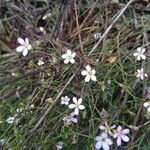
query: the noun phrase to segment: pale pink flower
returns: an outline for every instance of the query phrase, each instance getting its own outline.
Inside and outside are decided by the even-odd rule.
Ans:
[[[73,123],[77,123],[78,120],[77,119],[75,116],[77,116],[73,113],[75,112],[71,113],[69,116],[65,116],[63,119],[63,120],[66,125],[70,125],[73,121]]]
[[[129,137],[125,135],[129,133],[129,129],[122,129],[121,125],[120,127],[119,125],[113,136],[115,138],[117,138],[117,144],[119,147],[122,143],[122,139],[124,142],[128,142],[129,141]]]

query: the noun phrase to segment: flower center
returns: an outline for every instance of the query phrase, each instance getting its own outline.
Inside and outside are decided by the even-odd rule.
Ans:
[[[68,59],[71,60],[72,58],[71,54],[70,56],[69,54]]]
[[[88,73],[91,77],[92,73],[90,70]]]
[[[103,137],[101,141],[104,142],[107,140],[104,138]]]

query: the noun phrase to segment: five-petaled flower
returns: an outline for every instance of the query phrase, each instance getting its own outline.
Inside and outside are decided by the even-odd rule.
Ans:
[[[146,107],[148,112],[150,112],[150,101],[145,102],[144,105],[143,103],[144,107]]]
[[[76,116],[73,111],[68,117],[68,115],[63,118],[63,120],[65,124],[66,125],[70,125],[73,121],[73,123],[77,123],[78,120],[77,119],[75,116]]]
[[[144,54],[146,49],[144,48],[138,47],[137,50],[137,52],[133,53],[133,57],[134,56],[138,59],[136,60],[141,60],[141,59],[145,60],[146,58],[146,56]]]
[[[84,68],[86,68],[86,70],[83,70],[81,73],[81,75],[86,76],[85,78],[85,82],[89,82],[90,80],[90,79],[95,82],[97,81],[95,74],[97,72],[88,65]]]
[[[63,104],[68,105],[69,104],[70,98],[67,96],[63,97],[61,97],[61,102],[62,106]]]
[[[75,115],[78,115],[79,114],[79,110],[81,110],[85,109],[85,106],[80,104],[82,103],[82,98],[79,98],[78,101],[76,97],[73,97],[73,100],[74,104],[70,104],[69,107],[71,109],[75,109],[74,112]]]
[[[128,142],[129,141],[129,137],[125,135],[129,133],[129,129],[122,129],[121,125],[120,127],[119,125],[116,131],[115,130],[113,137],[116,138],[117,138],[117,144],[119,147],[122,143],[121,140],[125,141],[123,142]]]
[[[63,60],[64,58],[64,63],[67,64],[70,62],[70,63],[74,64],[75,63],[75,59],[74,58],[76,55],[76,53],[71,51],[71,50],[68,49],[66,53],[62,55]]]
[[[19,37],[17,40],[17,42],[21,45],[17,47],[16,50],[18,52],[22,52],[23,56],[26,56],[27,55],[29,50],[32,48],[30,44],[29,43],[29,39],[27,38],[25,38],[25,40]]]
[[[148,76],[145,72],[144,74],[144,69],[142,67],[141,69],[137,69],[137,73],[136,77],[142,79],[140,80],[144,80],[144,78]]]
[[[109,150],[110,149],[110,145],[114,144],[113,143],[111,139],[109,138],[108,137],[107,133],[103,132],[105,133],[103,133],[99,136],[98,136],[95,138],[96,142],[95,146],[96,150],[100,150],[101,148],[105,150]]]

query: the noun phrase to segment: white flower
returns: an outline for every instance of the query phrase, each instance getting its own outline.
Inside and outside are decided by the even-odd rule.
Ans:
[[[61,150],[63,148],[63,144],[65,144],[61,141],[59,141],[56,146],[57,148],[57,150]]]
[[[144,107],[146,107],[148,112],[150,112],[150,101],[145,102],[144,105],[143,103]]]
[[[101,38],[101,33],[98,32],[94,34],[94,38],[97,39]]]
[[[15,120],[15,117],[8,117],[6,120],[7,123],[9,124],[13,124]]]
[[[44,34],[46,34],[46,32],[44,28],[43,27],[39,27],[39,30]]]
[[[129,133],[129,129],[122,129],[121,125],[120,127],[119,125],[113,136],[115,138],[117,138],[117,144],[119,147],[122,143],[121,142],[122,139],[124,142],[128,142],[129,141],[129,137],[125,135]]]
[[[90,80],[90,79],[94,81],[95,83],[97,80],[95,75],[96,71],[94,69],[90,69],[92,68],[88,65],[84,68],[86,68],[86,70],[83,70],[81,73],[81,75],[86,76],[85,78],[85,82],[89,82]]]
[[[134,56],[138,59],[136,60],[141,60],[141,59],[145,60],[146,58],[146,56],[144,54],[146,49],[144,48],[138,47],[137,50],[137,52],[133,53],[133,57]]]
[[[69,104],[70,98],[67,96],[63,97],[61,97],[61,102],[62,106],[63,104],[68,105]]]
[[[74,104],[70,104],[69,107],[71,109],[75,109],[74,112],[75,115],[78,115],[79,113],[79,108],[81,110],[85,109],[85,106],[80,104],[82,103],[82,98],[79,98],[78,101],[76,97],[73,97],[73,100]]]
[[[43,57],[42,59],[41,57],[38,61],[38,63],[37,63],[39,66],[44,65]]]
[[[66,53],[62,55],[63,60],[64,58],[64,63],[66,64],[70,63],[69,62],[73,64],[74,62],[75,64],[75,59],[74,58],[76,55],[76,53],[71,51],[72,50],[67,50],[67,52]]]
[[[104,150],[109,150],[110,149],[110,145],[114,144],[113,143],[111,139],[109,138],[108,137],[107,133],[103,133],[99,136],[98,136],[95,138],[96,142],[95,146],[96,150],[100,150],[102,148]]]
[[[103,131],[110,134],[108,135],[113,135],[112,131],[116,126],[115,125],[109,126],[108,125],[106,122],[105,125],[101,125],[98,127],[102,130],[105,130]]]
[[[23,56],[26,56],[28,54],[28,50],[32,49],[31,48],[31,45],[29,43],[29,39],[27,38],[26,37],[24,41],[22,38],[18,38],[17,40],[20,45],[20,47],[19,45],[16,49],[17,52],[22,52]]]
[[[144,74],[144,69],[142,67],[141,69],[137,69],[137,73],[136,77],[142,79],[140,80],[144,80],[144,78],[148,76],[145,72]]]
[[[70,122],[77,123],[78,120],[77,119],[75,116],[74,112],[72,113],[68,116],[66,116],[63,118],[63,122],[64,121],[66,125],[70,125],[72,123]]]

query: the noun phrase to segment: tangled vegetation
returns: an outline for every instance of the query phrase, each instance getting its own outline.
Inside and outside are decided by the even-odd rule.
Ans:
[[[149,78],[150,66],[150,5],[148,0],[55,0],[39,0],[35,1],[31,0],[2,0],[0,4],[0,149],[17,150],[78,150],[110,149],[117,150],[150,150],[150,82]]]

